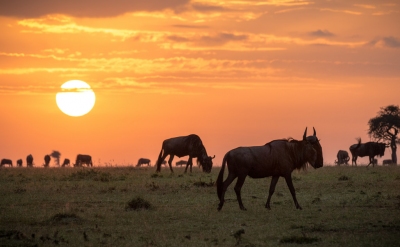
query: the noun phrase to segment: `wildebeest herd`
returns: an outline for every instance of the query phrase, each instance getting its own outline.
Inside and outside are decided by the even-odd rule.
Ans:
[[[307,137],[307,127],[301,140],[296,140],[292,138],[274,140],[269,142],[262,146],[239,147],[229,151],[224,155],[221,169],[216,182],[219,201],[218,210],[221,210],[224,204],[224,195],[229,185],[237,178],[237,181],[234,188],[239,206],[241,210],[246,210],[241,199],[241,189],[247,176],[254,178],[259,178],[272,177],[269,190],[269,193],[265,207],[270,210],[270,202],[277,183],[280,177],[284,178],[291,194],[296,208],[302,209],[296,198],[296,195],[291,175],[294,170],[306,169],[308,164],[315,168],[319,168],[323,166],[323,154],[319,139],[317,137],[315,128],[313,128],[313,135]],[[171,172],[173,172],[172,166],[172,162],[175,156],[181,157],[185,156],[189,156],[187,161],[181,160],[176,162],[176,166],[181,165],[186,165],[185,174],[190,166],[191,173],[193,164],[192,159],[197,157],[197,163],[203,170],[203,172],[210,173],[213,165],[212,159],[216,158],[208,155],[202,141],[198,135],[190,134],[192,135],[176,137],[164,140],[155,166],[156,172],[160,172],[162,165],[167,165],[165,159],[169,154],[168,164]],[[352,155],[352,164],[356,165],[357,157],[369,157],[369,165],[374,163],[374,157],[378,155],[383,156],[387,145],[383,143],[373,142],[361,143],[361,139],[358,139],[358,143],[350,146],[349,149]],[[75,161],[74,167],[80,167],[84,165],[93,166],[91,155],[78,154]],[[344,150],[339,150],[335,163],[338,165],[346,164],[347,166],[350,159],[348,152]],[[144,165],[151,166],[151,159],[144,158],[140,158],[136,166],[138,167]],[[33,158],[31,154],[26,157],[27,167],[33,167]],[[43,167],[48,167],[50,162],[50,156],[45,154]],[[12,166],[12,161],[8,159],[1,159],[1,166],[7,165]],[[70,159],[65,159],[61,166],[70,166]],[[224,174],[226,166],[228,170],[228,176],[224,181]],[[22,166],[22,159],[18,159],[17,165]],[[391,161],[383,161],[383,164],[391,164]]]
[[[357,158],[362,157],[369,156],[369,162],[367,166],[372,164],[373,166],[377,164],[375,157],[379,155],[381,157],[384,155],[385,149],[388,145],[384,143],[374,142],[361,143],[361,138],[358,138],[358,143],[354,144],[349,147],[352,157],[352,165],[357,165]],[[337,160],[334,162],[338,165],[344,165],[342,164],[348,165],[350,158],[348,152],[344,150],[339,150],[337,154]],[[391,165],[393,164],[392,160],[383,160],[382,165]]]
[[[84,163],[88,166],[93,166],[92,159],[90,155],[77,154],[76,160],[75,164],[72,165],[75,167],[79,167],[83,166]],[[30,153],[26,158],[26,166],[29,167],[34,167],[34,162],[33,164],[34,159],[32,155]],[[2,159],[0,164],[0,168],[1,167],[5,165],[9,165],[11,168],[13,165],[12,160],[8,159]],[[49,166],[51,159],[50,155],[46,154],[44,157],[44,162],[43,167],[49,167]],[[65,158],[61,166],[62,167],[70,166],[70,160],[67,158]],[[23,161],[22,159],[18,159],[16,163],[17,163],[17,167],[22,167],[23,165]]]

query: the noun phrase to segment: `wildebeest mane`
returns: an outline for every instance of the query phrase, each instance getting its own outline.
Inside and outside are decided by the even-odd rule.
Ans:
[[[286,138],[274,140],[267,143],[263,146],[269,146],[270,150],[270,153],[273,152],[273,148],[271,144],[274,142],[281,141],[286,142],[286,149],[290,155],[289,156],[290,159],[294,165],[295,169],[299,170],[303,170],[307,169],[309,163],[308,161],[308,157],[305,157],[306,154],[305,149],[308,148],[312,148],[311,144],[308,143],[308,142],[297,140],[291,137],[287,138]],[[279,162],[280,158],[279,156],[275,155],[272,162],[275,163]],[[315,149],[314,152],[316,152]]]

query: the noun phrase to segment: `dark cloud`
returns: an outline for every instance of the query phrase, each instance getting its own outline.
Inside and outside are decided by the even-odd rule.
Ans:
[[[176,42],[185,42],[190,41],[186,38],[181,36],[176,35],[172,35],[167,37],[168,39],[168,40]]]
[[[391,37],[385,37],[382,39],[383,43],[386,47],[395,48],[400,48],[400,40],[399,40],[394,37],[390,36]]]
[[[389,37],[385,37],[373,40],[374,41],[369,42],[369,45],[382,47],[395,48],[400,48],[400,40],[392,36],[387,36]]]
[[[331,37],[335,35],[327,30],[323,30],[319,29],[315,31],[309,33],[309,35],[319,37]]]
[[[222,32],[224,33],[220,33],[214,36],[202,36],[200,39],[200,43],[208,45],[221,45],[231,41],[241,41],[249,39],[247,35],[238,35],[230,33],[228,33]]]
[[[179,10],[191,0],[149,0],[141,1],[119,0],[115,0],[111,1],[107,0],[45,0],[13,0],[9,1],[5,0],[0,0],[0,15],[27,18],[34,18],[50,14],[64,14],[77,17],[111,17],[120,15],[125,13],[139,11],[157,11],[167,9]]]
[[[211,5],[205,4],[196,3],[192,5],[193,9],[200,12],[212,12],[216,11],[220,12],[226,10],[224,7],[219,6],[215,5]]]

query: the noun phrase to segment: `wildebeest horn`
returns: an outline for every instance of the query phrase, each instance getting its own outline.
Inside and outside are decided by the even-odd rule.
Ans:
[[[313,128],[314,132],[313,136],[316,136],[316,131],[314,127]]]
[[[215,158],[215,154],[214,156],[210,159],[214,159]]]
[[[303,135],[303,140],[306,140],[307,128],[307,126]]]

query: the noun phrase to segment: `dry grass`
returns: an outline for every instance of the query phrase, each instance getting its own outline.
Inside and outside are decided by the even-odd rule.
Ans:
[[[173,175],[166,169],[155,175],[155,168],[49,168],[0,168],[0,246],[190,246],[292,246],[300,244],[310,246],[397,246],[400,239],[400,167],[382,167],[368,168],[360,167],[330,167],[293,173],[298,200],[303,210],[296,210],[284,179],[280,179],[272,199],[271,210],[264,209],[270,179],[247,179],[242,189],[242,198],[247,211],[239,210],[232,184],[226,194],[226,202],[221,212],[217,211],[218,200],[214,183],[220,168],[215,168],[211,174],[205,174],[196,168],[192,174],[183,174],[184,168],[175,168]]]

